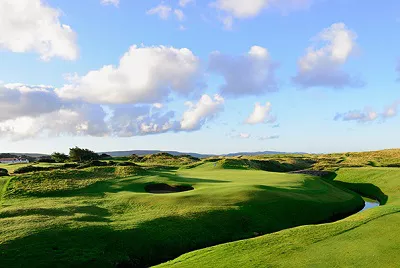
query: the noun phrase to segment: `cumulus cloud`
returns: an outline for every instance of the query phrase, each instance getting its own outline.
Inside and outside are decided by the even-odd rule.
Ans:
[[[262,11],[268,8],[274,8],[280,10],[285,13],[295,10],[308,8],[311,4],[313,0],[218,0],[212,3],[211,6],[223,12],[224,12],[225,16],[222,20],[226,28],[231,28],[233,23],[234,18],[241,19],[245,19],[255,17],[259,15]]]
[[[53,87],[44,85],[32,86],[21,84],[5,84],[0,86],[0,109],[6,112],[0,113],[0,136],[9,136],[15,140],[50,135],[50,136],[69,135],[108,136],[128,137],[139,136],[169,132],[192,131],[200,129],[206,123],[214,118],[223,108],[224,99],[217,94],[213,98],[204,94],[197,103],[187,102],[188,109],[184,112],[181,120],[177,119],[176,113],[167,109],[162,103],[155,103],[143,105],[121,104],[116,104],[105,106],[100,103],[89,103],[79,100],[72,100],[60,98],[54,91]]]
[[[40,0],[0,0],[0,49],[4,49],[17,53],[33,52],[38,53],[43,60],[49,60],[54,57],[58,57],[68,60],[75,60],[78,56],[78,50],[76,42],[76,35],[69,25],[62,24],[59,19],[60,15],[60,11],[47,5]]]
[[[158,111],[154,111],[151,106],[131,106],[120,106],[113,110],[113,116],[109,119],[110,127],[115,135],[126,137],[142,135],[157,134],[164,133],[170,131],[180,131],[180,126],[179,122],[175,120],[175,113],[172,111],[163,112],[158,109]]]
[[[119,6],[119,0],[101,0],[101,4],[106,5],[113,5],[117,7]]]
[[[323,86],[325,87],[342,88],[347,86],[354,87],[358,87],[363,85],[363,82],[356,77],[352,76],[344,71],[342,67],[348,60],[353,53],[357,45],[356,43],[357,35],[352,31],[348,29],[344,23],[335,23],[321,32],[314,38],[314,42],[311,46],[307,48],[307,52],[298,62],[298,70],[297,74],[293,79],[294,83],[304,88]],[[319,42],[322,42],[323,46],[319,48],[318,47]]]
[[[159,5],[147,11],[147,14],[150,15],[155,15],[159,16],[159,18],[163,20],[167,20],[169,18],[172,11],[172,8],[169,6],[162,4]]]
[[[201,97],[199,101],[195,104],[191,102],[187,102],[188,109],[183,115],[183,117],[180,123],[181,129],[189,131],[196,130],[200,129],[202,125],[216,116],[223,108],[224,103],[224,99],[220,95],[216,95],[212,98],[206,94]]]
[[[255,103],[254,109],[253,111],[250,115],[245,121],[246,124],[250,124],[253,125],[263,123],[272,123],[276,121],[276,117],[275,117],[270,114],[271,110],[271,103],[267,102],[263,107],[263,105],[259,103]]]
[[[66,134],[69,135],[79,135],[102,136],[108,135],[109,131],[104,121],[105,114],[99,105],[81,105],[76,107],[64,108],[48,113],[45,113],[35,117],[33,116],[24,116],[2,121],[0,121],[0,133],[4,135],[9,135],[13,140],[17,140],[35,137],[42,135],[58,136]]]
[[[199,80],[199,76],[200,60],[187,48],[178,49],[171,47],[160,46],[154,47],[142,47],[132,46],[126,54],[121,58],[118,66],[107,65],[98,70],[91,71],[82,77],[77,76],[70,80],[70,84],[67,84],[60,88],[56,89],[56,93],[62,98],[69,99],[79,99],[90,103],[113,104],[132,103],[130,104],[162,102],[173,92],[182,95],[186,95],[195,91],[202,85]]]
[[[225,96],[261,95],[267,92],[276,91],[279,89],[275,77],[275,71],[278,65],[272,61],[267,49],[259,46],[253,46],[246,55],[238,56],[233,56],[225,55],[219,52],[214,52],[210,55],[209,70],[224,77],[225,83],[221,88],[221,94]]]
[[[380,121],[384,121],[387,119],[397,116],[398,112],[398,108],[400,104],[400,100],[396,101],[392,104],[384,108],[383,112],[378,112],[373,109],[369,107],[364,108],[364,110],[355,110],[349,111],[345,113],[338,113],[334,118],[334,120],[351,121],[355,121],[361,123],[363,123],[375,121],[379,120]]]
[[[54,92],[52,87],[43,85],[31,86],[20,84],[7,84],[1,85],[0,83],[0,110],[2,111],[0,114],[0,121],[26,116],[36,116],[47,113],[50,113],[61,108],[62,102]]]

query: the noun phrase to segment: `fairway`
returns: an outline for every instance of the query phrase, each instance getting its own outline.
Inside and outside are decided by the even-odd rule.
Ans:
[[[345,168],[338,171],[335,180],[340,185],[345,185],[353,190],[375,198],[386,204],[357,214],[337,222],[326,224],[299,227],[252,239],[222,245],[190,253],[182,256],[175,260],[158,267],[328,267],[397,267],[400,262],[400,230],[397,226],[400,222],[400,170],[396,168]]]
[[[16,176],[12,178],[4,194],[3,203],[0,213],[0,257],[4,266],[59,267],[78,266],[107,267],[122,265],[143,267],[160,263],[171,259],[189,251],[278,231],[296,226],[326,222],[354,213],[365,205],[360,196],[314,176],[298,174],[275,173],[256,170],[234,169],[225,169],[218,165],[206,162],[193,168],[176,169],[124,167],[99,167],[80,170],[57,170]],[[146,185],[161,183],[173,186],[192,186],[193,190],[175,193],[156,194],[145,192]]]

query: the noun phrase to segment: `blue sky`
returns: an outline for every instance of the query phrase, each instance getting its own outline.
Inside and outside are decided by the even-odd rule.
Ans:
[[[69,147],[80,146],[99,151],[141,149],[175,150],[208,153],[275,150],[282,151],[325,152],[358,151],[400,147],[400,121],[397,111],[400,104],[399,63],[400,2],[392,0],[385,1],[385,5],[373,1],[347,0],[242,0],[182,1],[98,0],[76,1],[48,0],[0,0],[0,111],[0,151],[39,152],[67,151]]]

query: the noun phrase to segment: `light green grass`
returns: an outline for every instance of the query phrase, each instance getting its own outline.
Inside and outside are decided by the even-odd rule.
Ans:
[[[189,253],[157,267],[309,267],[399,267],[400,259],[400,193],[400,169],[392,168],[346,168],[338,171],[335,180],[340,187],[348,187],[356,191],[386,201],[385,205],[368,210],[334,223],[319,225],[304,226],[286,230],[256,238],[221,245]],[[387,203],[385,195],[388,196]]]
[[[157,264],[193,250],[306,224],[322,222],[345,214],[349,214],[362,207],[363,201],[359,196],[339,188],[321,179],[309,175],[275,173],[253,170],[224,169],[210,162],[191,169],[171,170],[156,169],[144,171],[129,167],[109,167],[80,170],[60,170],[21,175],[12,178],[4,195],[3,206],[0,211],[0,258],[2,266],[57,267],[83,266],[90,267],[112,267],[117,265],[146,266]],[[167,183],[171,185],[191,185],[196,190],[185,192],[160,195],[146,193],[143,188],[149,183]]]

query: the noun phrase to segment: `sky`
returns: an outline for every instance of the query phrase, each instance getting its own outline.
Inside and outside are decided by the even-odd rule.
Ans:
[[[400,37],[400,1],[388,0],[384,4],[374,1],[350,0],[89,0],[0,0],[0,152],[50,153],[56,151],[67,152],[70,147],[78,146],[100,152],[107,151],[150,149],[219,154],[242,151],[275,151],[319,153],[374,150],[400,147]]]

